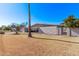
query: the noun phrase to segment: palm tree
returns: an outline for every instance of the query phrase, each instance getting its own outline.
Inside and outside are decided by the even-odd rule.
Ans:
[[[76,18],[75,20],[74,16],[70,16],[66,19],[65,19],[64,23],[65,27],[68,27],[70,31],[69,32],[69,36],[71,36],[71,28],[74,28],[75,26],[75,22]]]
[[[28,37],[32,37],[31,32],[31,18],[30,7],[30,3],[28,3],[28,24],[29,22],[28,29],[28,33],[29,31],[28,36]]]

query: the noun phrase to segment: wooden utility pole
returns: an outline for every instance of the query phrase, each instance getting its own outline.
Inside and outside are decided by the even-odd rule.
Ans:
[[[31,30],[31,16],[30,7],[30,3],[28,3],[28,37],[32,37]]]

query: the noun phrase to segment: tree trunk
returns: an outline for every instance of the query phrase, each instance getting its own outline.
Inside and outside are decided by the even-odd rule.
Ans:
[[[70,31],[69,36],[72,36],[71,28],[69,28]]]
[[[17,34],[18,34],[17,30],[16,33]]]

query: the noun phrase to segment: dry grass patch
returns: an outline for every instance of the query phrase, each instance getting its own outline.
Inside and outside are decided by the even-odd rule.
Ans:
[[[0,55],[20,55],[18,56],[22,55],[20,56],[24,55],[22,56],[33,55],[37,55],[35,56],[39,55],[43,56],[46,55],[44,56],[48,55],[46,56],[51,55],[79,55],[79,44],[71,43],[64,42],[55,40],[54,38],[54,40],[50,40],[50,38],[46,40],[45,39],[33,38],[28,38],[27,35],[3,35],[1,36],[0,34]],[[33,34],[33,36],[37,35],[38,34]],[[64,40],[64,38],[61,39]],[[42,36],[41,34],[40,37]]]

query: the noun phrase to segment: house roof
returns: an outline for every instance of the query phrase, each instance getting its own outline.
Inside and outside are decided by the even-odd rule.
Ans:
[[[31,26],[34,27],[43,27],[54,26],[58,26],[58,25],[46,24],[35,24]]]
[[[58,26],[63,27],[64,27],[64,23],[62,23]]]

